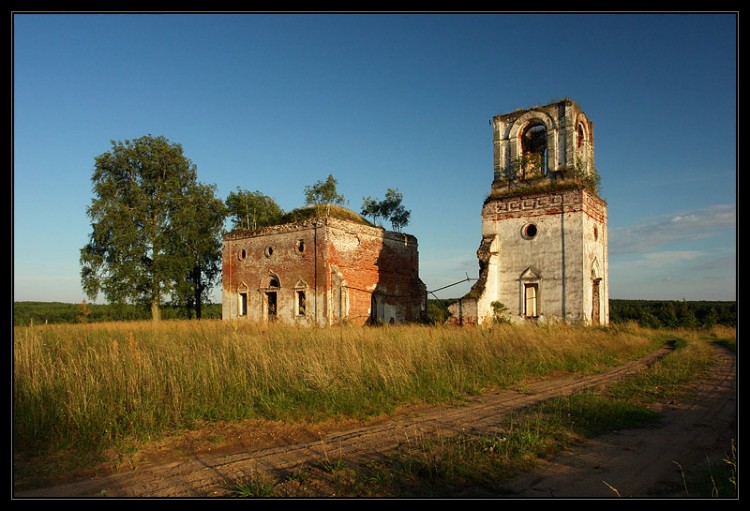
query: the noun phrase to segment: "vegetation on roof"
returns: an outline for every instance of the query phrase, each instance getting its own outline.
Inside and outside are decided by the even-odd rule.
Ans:
[[[511,187],[504,189],[493,189],[491,193],[485,198],[485,203],[490,200],[495,199],[500,199],[510,197],[515,197],[523,195],[532,195],[538,193],[546,193],[552,191],[560,191],[583,188],[585,186],[581,183],[576,181],[571,181],[555,182],[544,179],[540,180],[516,187]]]
[[[317,217],[329,217],[369,226],[373,226],[373,224],[357,213],[345,207],[332,204],[330,205],[318,205],[306,206],[295,209],[283,214],[280,220],[279,224],[298,222]]]

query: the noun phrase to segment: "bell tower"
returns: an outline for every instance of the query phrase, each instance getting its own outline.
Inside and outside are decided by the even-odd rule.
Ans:
[[[527,110],[518,110],[512,113],[495,116],[492,120],[494,152],[494,178],[491,191],[500,192],[523,188],[531,184],[554,184],[566,180],[579,180],[592,177],[595,172],[594,159],[593,124],[574,102],[565,100],[560,102]]]
[[[454,322],[484,324],[499,317],[512,322],[551,321],[604,325],[609,323],[608,290],[607,212],[606,202],[599,197],[599,175],[594,163],[594,125],[576,103],[566,99],[547,105],[495,116],[492,120],[494,173],[489,194],[482,207],[482,239],[477,254],[479,261],[479,277],[469,293],[450,308]]]

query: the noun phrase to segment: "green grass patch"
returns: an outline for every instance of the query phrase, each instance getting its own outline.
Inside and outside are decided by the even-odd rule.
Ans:
[[[235,481],[228,486],[231,496],[249,498],[270,497],[274,495],[274,491],[276,483],[268,480],[258,474],[252,474],[250,477],[240,480]]]
[[[612,399],[592,393],[583,393],[565,397],[551,399],[538,406],[539,413],[543,414],[546,421],[556,426],[562,431],[589,438],[614,431],[644,427],[658,422],[659,418],[658,414],[648,409],[621,399]]]
[[[690,497],[707,498],[733,498],[737,496],[737,447],[733,441],[721,459],[713,459],[707,458],[704,463],[688,468],[684,484],[685,495]]]

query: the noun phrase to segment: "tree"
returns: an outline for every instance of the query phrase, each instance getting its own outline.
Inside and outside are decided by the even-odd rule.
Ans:
[[[686,328],[694,328],[698,326],[698,321],[693,310],[690,307],[687,301],[683,299],[679,304],[677,312],[678,322],[677,321],[678,326]]]
[[[662,303],[657,314],[657,316],[662,325],[668,328],[675,328],[679,326],[678,318],[674,302],[670,301]]]
[[[199,223],[204,220],[195,214],[200,201],[206,199],[205,190],[198,186],[196,166],[184,156],[181,145],[171,143],[163,136],[155,137],[148,135],[131,141],[113,141],[111,150],[96,157],[92,178],[94,198],[86,211],[91,220],[92,230],[88,243],[81,249],[80,256],[82,286],[89,299],[94,299],[101,293],[113,304],[138,303],[150,306],[152,319],[159,321],[161,301],[176,292],[176,283],[188,279],[185,249],[188,244],[200,229],[186,220],[192,210],[193,221]]]
[[[253,192],[242,190],[238,187],[236,192],[231,192],[225,201],[228,215],[233,216],[233,229],[243,228],[250,230],[256,230],[263,227],[277,224],[280,222],[284,212],[272,198],[257,191]]]
[[[393,229],[400,232],[409,222],[410,215],[410,211],[406,210],[400,205],[398,209],[391,213],[390,218],[391,224]]]
[[[368,196],[363,198],[363,205],[359,213],[366,217],[369,216],[373,218],[373,223],[376,223],[379,217],[390,221],[393,229],[399,231],[409,223],[410,211],[406,210],[402,204],[403,196],[397,189],[388,188],[384,199],[379,201]]]
[[[175,303],[186,308],[189,316],[193,309],[198,320],[202,317],[202,304],[209,301],[209,293],[220,280],[222,267],[222,240],[223,226],[226,214],[226,208],[223,201],[215,196],[215,186],[196,183],[192,186],[183,206],[176,211],[173,217],[171,227],[175,249],[172,256],[174,264],[170,265],[174,274],[175,289],[173,294]]]
[[[381,215],[380,202],[368,196],[363,198],[363,203],[360,212],[361,215],[365,217],[372,217],[373,224],[378,224],[378,219]]]
[[[330,208],[331,204],[336,204],[343,205],[345,200],[343,195],[338,194],[337,189],[337,181],[330,173],[325,181],[317,181],[314,185],[305,187],[305,194],[306,204],[311,204],[315,205],[316,209],[322,204],[326,204],[326,216],[330,215]]]
[[[491,303],[493,319],[493,323],[502,324],[504,323],[509,324],[511,320],[507,318],[506,315],[509,311],[508,307],[505,306],[502,302],[498,301],[492,301]]]
[[[715,307],[712,306],[704,318],[702,324],[703,327],[708,328],[712,328],[718,323],[719,317],[718,313]]]

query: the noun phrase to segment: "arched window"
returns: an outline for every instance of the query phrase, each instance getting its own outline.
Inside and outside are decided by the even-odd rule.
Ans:
[[[519,280],[521,285],[520,291],[521,293],[521,310],[523,317],[528,319],[533,318],[538,318],[541,314],[541,291],[542,278],[540,272],[530,267],[522,272]]]
[[[545,126],[542,122],[538,121],[532,121],[522,130],[520,135],[522,159],[522,175],[524,178],[539,174],[547,176],[547,131]]]
[[[524,283],[524,317],[529,318],[534,318],[538,317],[538,283]]]
[[[577,127],[576,134],[576,148],[579,149],[582,147],[586,139],[585,134],[584,128],[582,123],[579,123]]]

